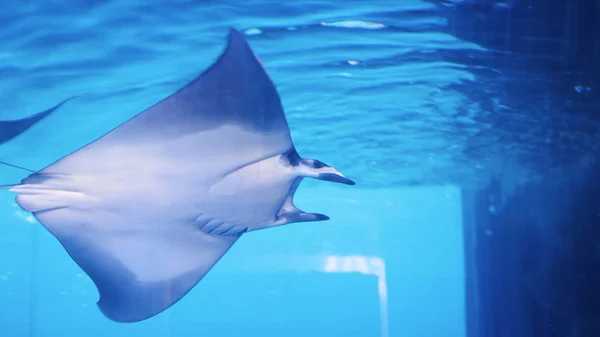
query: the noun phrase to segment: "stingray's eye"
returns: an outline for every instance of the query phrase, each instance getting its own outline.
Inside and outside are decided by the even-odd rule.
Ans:
[[[326,166],[328,166],[322,162],[318,160],[313,160],[313,167],[317,169],[322,168]]]

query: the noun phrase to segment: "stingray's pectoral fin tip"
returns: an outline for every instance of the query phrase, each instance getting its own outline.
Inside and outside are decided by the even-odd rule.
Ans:
[[[96,303],[98,308],[107,319],[116,323],[128,324],[141,322],[151,318],[155,316],[161,312],[145,313],[141,314],[135,310],[133,312],[129,312],[120,310],[115,310],[108,305],[104,304],[102,298]]]
[[[62,100],[62,101],[57,104],[51,108],[41,113],[43,113],[48,114],[58,109],[64,105],[65,104],[71,101],[80,97],[82,95],[78,94],[80,95],[74,95]]]

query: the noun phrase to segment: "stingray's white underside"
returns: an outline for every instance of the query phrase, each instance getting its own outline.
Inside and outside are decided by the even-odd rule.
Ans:
[[[248,231],[295,222],[327,220],[326,215],[303,212],[293,206],[292,197],[303,177],[353,184],[336,170],[318,161],[301,159],[295,150],[277,90],[241,33],[231,30],[227,47],[213,65],[186,86],[84,147],[25,179],[10,189],[17,194],[17,203],[24,209],[31,212],[60,242],[71,257],[91,278],[100,292],[99,307],[107,317],[120,322],[136,322],[152,317],[173,305],[200,281],[242,234]]]
[[[122,143],[103,140],[102,146],[95,147],[94,143],[62,159],[10,189],[18,194],[17,201],[22,208],[33,213],[40,222],[57,237],[71,256],[96,281],[102,297],[116,293],[122,298],[126,293],[139,291],[145,287],[155,288],[162,282],[176,282],[182,278],[189,283],[189,275],[197,281],[209,270],[244,231],[268,227],[273,224],[280,208],[284,206],[296,175],[292,168],[281,160],[281,154],[288,149],[282,148],[265,155],[262,142],[286,144],[277,139],[277,135],[255,135],[230,125],[220,129],[168,140],[140,143]],[[163,298],[161,306],[168,305],[185,294],[191,286],[165,285],[145,295]],[[227,151],[243,141],[244,152]],[[113,309],[103,310],[110,318]]]

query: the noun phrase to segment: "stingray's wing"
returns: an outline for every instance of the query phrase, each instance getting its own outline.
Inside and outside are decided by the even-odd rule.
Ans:
[[[239,235],[214,235],[202,233],[193,225],[196,218],[207,210],[199,209],[199,199],[210,197],[209,188],[219,179],[237,168],[286,151],[292,144],[278,94],[262,66],[240,33],[231,31],[227,48],[213,66],[186,87],[128,121],[101,138],[29,177],[11,190],[18,192],[17,202],[25,209],[32,212],[59,240],[74,260],[92,279],[98,287],[101,295],[99,306],[108,317],[116,321],[131,322],[148,318],[170,307],[197,283],[232,245]]]
[[[92,280],[98,289],[100,296],[98,303],[100,310],[110,319],[119,322],[135,322],[147,319],[167,309],[188,293],[238,239],[240,235],[230,236],[209,235],[181,223],[157,224],[158,226],[134,224],[128,221],[135,221],[135,217],[121,217],[117,215],[95,214],[87,212],[75,212],[68,208],[49,211],[35,212],[35,217],[41,222],[54,234],[71,257]]]
[[[109,161],[120,161],[116,166],[142,170],[150,169],[146,164],[134,163],[137,158],[135,152],[154,150],[156,155],[172,158],[176,156],[180,159],[176,169],[198,169],[200,162],[212,164],[202,164],[203,173],[225,174],[232,170],[286,151],[293,146],[288,126],[277,91],[261,63],[239,32],[232,30],[229,35],[226,49],[215,63],[195,80],[177,92],[116,128],[101,138],[45,169],[40,173],[75,173],[105,169]],[[88,162],[92,156],[103,157],[104,166]]]
[[[5,120],[0,120],[0,145],[8,142],[22,134],[41,121],[46,118],[68,101],[76,97],[71,97],[48,109],[27,117],[21,119]],[[31,171],[31,169],[25,168],[19,165],[17,162],[3,158],[0,154],[0,177],[4,177],[7,175],[5,169],[18,169],[24,171]],[[5,183],[9,183],[7,182],[0,182],[0,184]]]
[[[50,115],[57,109],[71,99],[71,97],[53,107],[30,116],[21,119],[9,120],[0,120],[0,145],[7,142],[18,136],[26,131],[34,125]]]

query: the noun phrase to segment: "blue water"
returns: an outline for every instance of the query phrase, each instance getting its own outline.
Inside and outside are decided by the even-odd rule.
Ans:
[[[223,48],[229,26],[243,31],[278,88],[299,154],[325,161],[356,181],[357,187],[340,187],[317,181],[304,181],[295,200],[302,210],[327,214],[332,220],[322,223],[296,224],[249,234],[236,244],[199,285],[173,308],[155,318],[136,324],[117,324],[106,319],[95,307],[98,294],[90,279],[75,265],[55,239],[28,214],[19,209],[9,192],[0,192],[0,336],[296,336],[380,336],[465,337],[465,280],[460,187],[484,185],[492,176],[512,175],[517,180],[530,180],[578,155],[578,149],[600,143],[584,117],[565,118],[557,114],[548,118],[551,103],[537,98],[538,83],[552,84],[551,80],[531,71],[526,60],[513,60],[513,67],[506,67],[507,54],[452,36],[446,15],[452,4],[438,5],[421,1],[153,1],[4,1],[0,7],[0,119],[20,118],[49,107],[70,96],[81,95],[27,133],[0,147],[1,160],[37,170],[91,141],[180,88],[211,64]],[[568,77],[564,95],[586,95],[585,84]],[[2,177],[1,183],[18,180],[23,173],[16,171]]]

